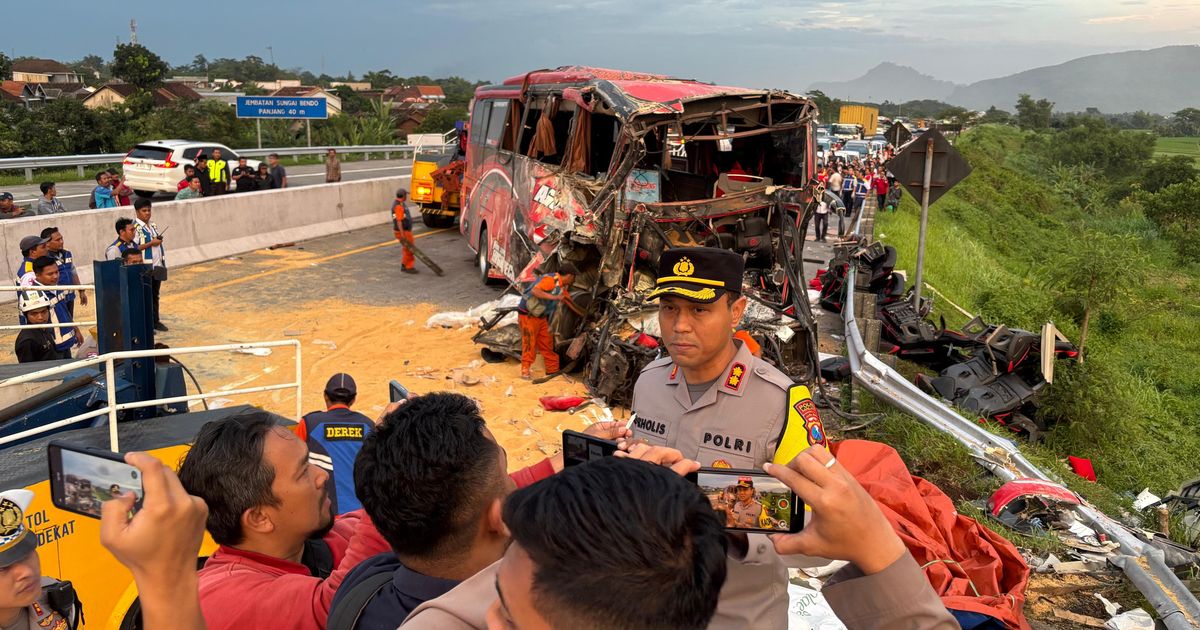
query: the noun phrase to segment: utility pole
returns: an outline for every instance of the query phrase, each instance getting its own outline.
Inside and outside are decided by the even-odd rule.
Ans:
[[[137,23],[136,19],[130,19],[130,41],[133,45],[138,43],[137,36]]]

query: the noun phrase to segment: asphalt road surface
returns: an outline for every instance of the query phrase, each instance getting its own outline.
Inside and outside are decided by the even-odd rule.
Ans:
[[[343,181],[349,181],[397,175],[408,175],[411,171],[411,160],[373,160],[369,161],[343,162]],[[57,188],[59,197],[68,211],[88,209],[88,196],[96,184],[89,180],[58,183]],[[291,165],[286,157],[280,161],[288,173],[288,186],[295,187],[324,183],[324,164]],[[0,187],[0,191],[13,193],[15,204],[24,207],[31,207],[41,195],[38,183],[18,186]],[[172,195],[158,194],[155,200],[170,200]],[[38,174],[35,170],[35,181]]]

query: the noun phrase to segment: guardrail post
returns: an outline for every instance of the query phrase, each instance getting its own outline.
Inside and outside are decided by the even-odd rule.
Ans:
[[[364,152],[364,156],[363,161],[369,161],[370,159],[370,152]]]
[[[110,450],[114,452],[119,452],[117,425],[116,390],[114,363],[113,358],[108,358],[105,362],[106,386],[106,394],[108,409]]]
[[[33,168],[24,168],[25,176],[25,180],[29,182],[33,181]]]
[[[84,169],[84,166],[81,164],[76,166],[76,170],[77,176],[82,179],[86,177]]]
[[[384,152],[384,159],[386,160],[390,160],[390,152]]]

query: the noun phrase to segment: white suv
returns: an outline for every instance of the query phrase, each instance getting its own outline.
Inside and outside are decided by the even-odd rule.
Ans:
[[[232,150],[222,144],[182,140],[158,140],[138,144],[128,153],[123,163],[123,172],[126,183],[141,197],[151,197],[158,192],[176,194],[178,184],[185,176],[185,166],[194,165],[196,156],[202,152],[211,158],[214,149],[221,149],[223,159],[228,163],[230,171],[237,166],[239,156]],[[260,164],[259,160],[247,159],[247,165],[256,170]]]

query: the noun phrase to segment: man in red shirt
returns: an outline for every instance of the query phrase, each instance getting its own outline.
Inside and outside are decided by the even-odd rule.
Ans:
[[[209,630],[238,630],[248,628],[287,628],[291,630],[324,630],[333,596],[349,571],[367,558],[390,549],[367,516],[360,509],[335,519],[326,484],[330,475],[310,462],[307,445],[266,412],[255,410],[204,425],[181,465],[178,477],[188,493],[203,499],[209,507],[206,528],[219,547],[199,572],[200,605]]]
[[[889,184],[887,179],[883,172],[882,168],[877,170],[873,183],[874,190],[877,196],[877,208],[881,211],[885,209],[885,203],[889,188]]]

